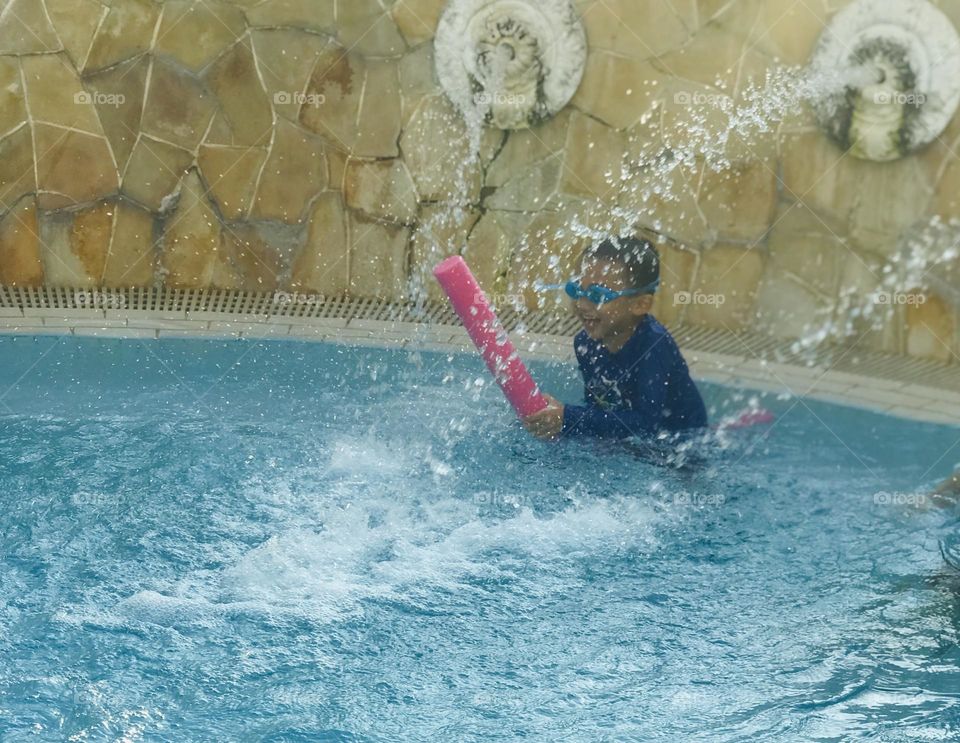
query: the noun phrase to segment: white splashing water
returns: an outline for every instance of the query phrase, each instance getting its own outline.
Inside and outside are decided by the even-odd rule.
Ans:
[[[879,332],[890,325],[895,314],[907,307],[929,302],[928,291],[932,289],[942,297],[960,306],[960,220],[955,218],[945,221],[935,215],[929,221],[919,224],[902,236],[897,253],[879,269],[865,269],[876,278],[874,288],[866,290],[860,286],[843,287],[833,315],[820,323],[809,323],[803,336],[791,349],[796,354],[812,353],[824,341],[837,342],[857,338],[870,331]]]
[[[478,487],[493,487],[492,483],[465,484],[449,449],[429,437],[398,438],[388,425],[386,434],[339,435],[319,445],[326,454],[325,464],[278,477],[258,475],[237,494],[237,501],[255,509],[263,526],[252,526],[237,532],[226,523],[235,517],[226,513],[223,531],[237,534],[238,539],[218,549],[217,556],[223,567],[188,568],[178,579],[145,586],[112,606],[99,603],[66,608],[58,618],[65,622],[88,622],[101,626],[217,627],[238,617],[295,618],[328,624],[364,613],[367,601],[411,601],[415,595],[437,597],[438,593],[468,591],[477,580],[521,581],[525,595],[540,581],[577,573],[583,560],[603,559],[627,550],[648,554],[657,546],[657,534],[664,522],[682,517],[681,508],[670,512],[633,492],[598,497],[575,485],[547,496],[546,507],[535,486],[522,484],[492,501],[489,492],[473,492]]]
[[[730,169],[736,158],[732,151],[758,147],[764,139],[774,136],[781,122],[809,102],[829,99],[849,84],[834,70],[778,66],[768,70],[763,84],[750,84],[736,96],[724,94],[722,90],[688,111],[684,141],[668,148],[658,141],[643,141],[640,135],[633,135],[619,169],[606,174],[609,191],[600,204],[586,204],[584,215],[574,213],[566,223],[556,227],[551,234],[524,235],[514,250],[537,251],[537,241],[577,244],[578,240],[599,241],[612,234],[621,234],[645,228],[658,232],[664,229],[653,206],[658,202],[676,202],[684,195],[672,189],[675,174],[699,164],[718,172]],[[469,193],[470,168],[479,165],[486,120],[490,106],[482,97],[474,99],[465,91],[463,100],[453,101],[465,127],[465,160],[454,164],[454,188],[448,205],[436,211],[418,227],[427,239],[431,253],[421,271],[413,273],[410,295],[424,300],[428,268],[449,252],[462,252],[464,245],[449,245],[437,235],[448,234],[454,226],[463,224],[471,207]],[[644,124],[660,113],[663,101],[655,101],[639,123]],[[562,255],[544,256],[553,270],[563,266]],[[642,205],[631,209],[616,205],[628,193],[632,203]],[[499,269],[503,274],[510,255]],[[532,282],[519,288],[534,288]]]
[[[542,571],[555,575],[564,564],[601,556],[627,548],[649,553],[656,547],[655,531],[663,515],[634,495],[580,501],[571,493],[569,506],[548,516],[538,515],[522,504],[507,518],[490,519],[480,516],[475,499],[448,498],[418,503],[409,487],[392,497],[366,498],[342,505],[300,510],[298,521],[236,559],[229,567],[219,571],[198,571],[187,575],[173,587],[140,590],[115,606],[64,610],[59,621],[120,627],[144,623],[172,627],[215,627],[233,617],[250,616],[302,618],[325,624],[363,614],[365,600],[409,601],[411,591],[432,593],[463,591],[471,580],[518,580],[514,569],[521,565],[527,582]],[[524,593],[536,589],[524,583]]]
[[[701,167],[719,173],[731,170],[746,153],[758,151],[776,139],[783,123],[810,105],[829,116],[829,108],[843,100],[845,90],[873,83],[871,70],[860,66],[841,70],[812,65],[806,67],[776,66],[769,69],[763,82],[751,83],[735,94],[727,94],[722,87],[686,112],[684,140],[667,147],[659,139],[633,134],[619,170],[606,174],[609,191],[601,202],[584,204],[581,213],[573,212],[561,225],[533,234],[523,234],[502,259],[498,271],[502,278],[518,252],[555,273],[549,281],[560,280],[565,258],[545,246],[595,243],[611,235],[649,231],[678,244],[658,214],[664,204],[680,205],[690,195],[677,185],[684,175]],[[876,291],[864,292],[862,287],[846,287],[832,311],[812,318],[792,351],[802,356],[826,342],[842,341],[863,333],[865,327],[881,330],[896,308],[876,301],[876,292],[896,293],[934,284],[945,270],[950,277],[960,239],[960,223],[945,223],[935,218],[925,225],[920,225],[905,237],[899,254],[878,270]],[[467,216],[467,164],[478,161],[487,111],[473,99],[455,102],[466,126],[469,158],[458,165],[457,194],[450,209],[438,211],[422,228],[431,236],[440,227],[460,222]],[[535,280],[517,282],[513,296],[514,309],[522,310],[524,290],[536,290]],[[661,114],[663,100],[655,101],[639,123],[646,124]],[[956,297],[955,281],[939,281],[938,290],[950,298]],[[442,245],[437,240],[433,247],[438,257],[465,246]],[[415,296],[423,298],[424,274],[411,285]]]
[[[443,143],[437,150],[443,154],[450,149],[455,150],[458,144],[462,144],[465,155],[461,161],[453,163],[453,185],[446,204],[418,223],[418,230],[427,240],[427,253],[416,270],[411,271],[408,290],[421,308],[427,298],[426,283],[432,280],[430,269],[449,254],[461,254],[466,246],[453,243],[440,235],[457,235],[468,219],[474,205],[470,203],[470,187],[473,168],[481,167],[481,151],[484,139],[485,125],[492,103],[481,97],[474,97],[465,91],[464,99],[452,101],[465,127],[462,143]]]

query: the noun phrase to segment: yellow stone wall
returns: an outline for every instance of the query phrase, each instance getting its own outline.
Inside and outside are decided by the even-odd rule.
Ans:
[[[764,133],[732,131],[715,100],[738,100],[779,66],[805,64],[821,31],[845,0],[577,0],[590,45],[585,77],[569,107],[536,129],[508,133],[487,129],[473,153],[464,123],[438,87],[433,68],[433,35],[445,0],[10,0],[0,25],[0,283],[20,286],[221,288],[407,299],[421,289],[437,297],[425,269],[453,251],[466,255],[487,290],[500,300],[539,308],[561,300],[533,292],[532,281],[562,279],[591,232],[639,230],[656,237],[664,258],[664,286],[655,311],[664,320],[797,337],[815,332],[870,348],[951,361],[960,353],[956,252],[916,273],[924,304],[877,308],[867,299],[883,287],[906,236],[960,216],[960,117],[924,152],[892,163],[869,163],[847,156],[821,133],[806,110],[789,113]],[[701,147],[712,154],[663,172],[663,155]],[[723,297],[722,303],[680,302],[677,292]],[[943,0],[936,5],[960,25],[960,0]]]

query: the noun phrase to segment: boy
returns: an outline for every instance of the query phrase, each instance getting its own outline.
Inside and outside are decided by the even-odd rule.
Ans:
[[[659,281],[659,256],[650,241],[628,237],[608,240],[586,250],[581,260],[581,278],[567,283],[566,291],[574,300],[574,308],[585,329],[574,338],[575,351],[584,380],[586,404],[581,406],[563,405],[548,395],[549,407],[523,421],[525,426],[533,435],[543,439],[580,435],[613,438],[656,435],[662,432],[680,432],[707,426],[705,406],[676,344],[669,332],[649,313]]]

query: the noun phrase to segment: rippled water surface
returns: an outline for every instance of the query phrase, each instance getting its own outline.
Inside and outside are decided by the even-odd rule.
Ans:
[[[960,458],[959,432],[795,399],[763,399],[780,417],[776,425],[706,442],[670,465],[638,449],[573,441],[544,445],[525,436],[474,357],[285,343],[0,338],[0,741],[294,741],[895,741],[960,740],[959,582],[940,554],[956,528],[956,513],[911,505]],[[581,394],[574,369],[533,365],[545,389],[569,401]],[[706,386],[715,416],[747,405],[743,394]]]

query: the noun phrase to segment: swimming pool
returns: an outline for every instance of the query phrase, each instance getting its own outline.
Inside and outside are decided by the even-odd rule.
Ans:
[[[763,399],[781,418],[766,438],[756,429],[710,445],[697,466],[659,467],[628,448],[605,452],[590,442],[543,444],[524,435],[476,357],[284,342],[132,341],[44,337],[0,338],[0,462],[2,565],[0,569],[0,738],[4,741],[120,740],[233,741],[726,741],[955,740],[960,734],[960,588],[937,546],[957,528],[955,514],[909,506],[913,492],[947,474],[957,431],[818,403]],[[543,387],[569,400],[581,394],[574,369],[532,364]],[[707,403],[721,411],[743,407],[745,394],[706,385]]]

